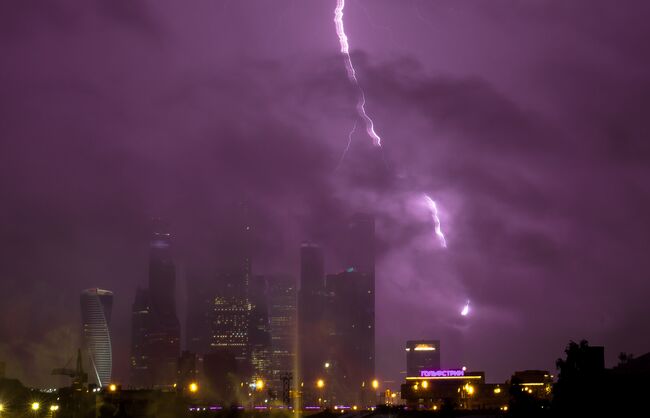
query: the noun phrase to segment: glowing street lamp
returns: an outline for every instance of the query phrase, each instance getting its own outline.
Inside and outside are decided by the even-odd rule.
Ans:
[[[379,381],[376,379],[375,378],[372,382],[372,385],[373,389],[378,389],[379,385]]]
[[[31,405],[31,410],[34,411],[38,411],[40,408],[40,403],[38,402],[33,402]]]
[[[198,392],[199,388],[199,385],[195,382],[193,382],[189,384],[188,388],[191,393],[195,393]]]
[[[59,410],[59,406],[57,405],[51,405],[49,409],[50,409],[51,412],[55,412]]]
[[[116,392],[117,390],[117,385],[115,384],[110,384],[108,388],[110,392]]]
[[[318,379],[316,383],[316,386],[320,389],[322,389],[325,385],[325,383],[323,379]]]
[[[255,389],[259,391],[261,391],[264,387],[264,381],[260,379],[257,379],[255,383]]]

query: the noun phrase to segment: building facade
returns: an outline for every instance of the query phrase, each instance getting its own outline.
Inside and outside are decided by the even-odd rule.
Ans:
[[[171,387],[176,383],[177,373],[177,363],[180,353],[180,325],[177,314],[176,301],[176,271],[171,250],[172,239],[168,222],[157,218],[152,221],[152,232],[149,248],[148,288],[137,290],[132,310],[131,373],[131,383],[136,386],[166,388]]]
[[[83,346],[90,364],[91,376],[100,387],[106,386],[111,382],[112,366],[112,349],[110,332],[109,328],[111,317],[113,298],[113,294],[111,291],[95,288],[84,290],[81,294],[81,309]]]
[[[440,340],[408,340],[405,347],[406,354],[407,376],[414,377],[419,376],[420,370],[435,370],[440,369],[441,365]]]
[[[374,363],[374,337],[375,327],[373,274],[350,270],[337,274],[327,276],[327,303],[326,316],[329,320],[327,361],[330,384],[330,395],[334,401],[344,404],[364,404],[375,376]]]
[[[271,374],[270,378],[273,389],[279,392],[285,389],[283,382],[293,371],[296,365],[297,331],[297,287],[295,279],[287,276],[280,276],[276,277],[269,277],[267,282],[271,344]]]
[[[310,403],[317,397],[317,393],[322,392],[317,386],[319,380],[323,379],[324,366],[327,361],[328,352],[327,345],[330,326],[325,313],[326,305],[324,262],[323,250],[318,244],[305,242],[300,247],[300,285],[298,303],[299,364],[298,375],[293,377],[303,390],[303,402]]]

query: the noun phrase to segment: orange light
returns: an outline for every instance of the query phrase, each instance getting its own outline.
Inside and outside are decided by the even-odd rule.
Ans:
[[[117,390],[117,386],[114,384],[110,384],[109,387],[109,391],[111,392],[115,392]]]
[[[325,384],[324,380],[322,379],[318,379],[317,384],[316,384],[318,388],[323,388]]]
[[[376,389],[379,387],[379,381],[376,379],[375,378],[372,382],[372,386],[375,390]]]
[[[191,393],[195,393],[198,392],[199,388],[198,384],[195,382],[191,382],[193,383],[190,383],[188,388]]]
[[[258,379],[255,384],[255,388],[258,390],[262,390],[264,386],[264,384],[263,380],[259,379]]]

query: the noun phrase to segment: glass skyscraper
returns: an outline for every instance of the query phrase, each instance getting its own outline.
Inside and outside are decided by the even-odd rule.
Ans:
[[[106,386],[111,382],[112,364],[112,350],[110,333],[109,328],[111,316],[113,299],[113,294],[111,291],[95,288],[84,290],[81,294],[81,300],[82,332],[84,349],[89,359],[90,363],[92,376],[100,387]]]

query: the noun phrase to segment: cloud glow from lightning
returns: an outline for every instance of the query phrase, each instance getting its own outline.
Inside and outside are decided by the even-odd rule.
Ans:
[[[431,197],[424,193],[424,198],[427,205],[431,213],[434,225],[434,231],[440,243],[443,248],[447,248],[446,238],[442,230],[441,223],[438,215],[438,211],[436,203]]]
[[[373,141],[373,145],[381,147],[381,139],[374,129],[374,122],[368,115],[365,109],[366,100],[364,92],[360,85],[356,76],[356,72],[349,53],[349,45],[347,36],[344,29],[343,16],[343,11],[345,7],[345,0],[337,0],[337,5],[334,12],[334,20],[337,34],[340,43],[341,51],[343,55],[348,78],[352,84],[356,87],[358,94],[356,110],[359,116],[364,122],[366,127],[366,131],[368,135]]]
[[[466,304],[464,306],[461,312],[462,317],[463,316],[467,316],[469,314],[470,306],[470,301],[468,300]]]

